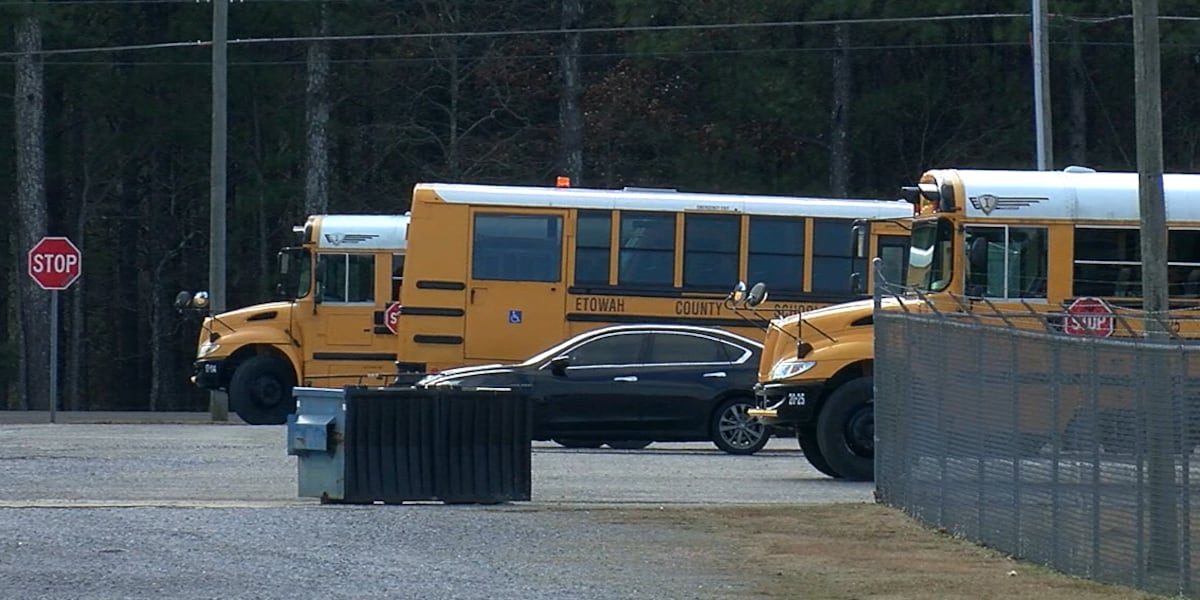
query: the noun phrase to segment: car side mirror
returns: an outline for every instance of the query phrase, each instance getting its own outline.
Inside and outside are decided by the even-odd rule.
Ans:
[[[565,376],[566,370],[570,365],[571,360],[569,355],[561,355],[552,359],[550,363],[551,372],[557,376]]]

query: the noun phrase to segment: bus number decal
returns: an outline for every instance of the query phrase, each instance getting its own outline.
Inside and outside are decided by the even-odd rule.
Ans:
[[[680,300],[675,302],[675,314],[682,316],[717,316],[721,314],[722,310],[721,302],[717,301],[693,300]]]
[[[600,297],[590,297],[584,296],[575,298],[575,310],[583,312],[621,313],[625,311],[624,298]]]

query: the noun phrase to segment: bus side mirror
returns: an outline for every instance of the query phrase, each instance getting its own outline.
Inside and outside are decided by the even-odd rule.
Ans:
[[[191,304],[192,294],[186,290],[184,291],[180,291],[175,298],[173,305],[177,310],[183,310],[189,308]]]
[[[853,294],[864,294],[866,291],[862,274],[857,272],[850,274],[850,288]]]
[[[726,302],[727,302],[735,306],[741,304],[746,300],[747,290],[746,284],[739,280],[726,298]]]
[[[746,304],[751,307],[756,307],[766,300],[767,294],[766,284],[762,282],[758,282],[752,287],[746,297]]]
[[[285,252],[281,252],[278,254],[279,268],[280,275],[287,275],[290,271],[290,267],[291,257],[289,253]]]
[[[868,226],[866,221],[858,220],[853,223],[851,230],[851,256],[854,258],[865,258],[867,255],[867,234]]]

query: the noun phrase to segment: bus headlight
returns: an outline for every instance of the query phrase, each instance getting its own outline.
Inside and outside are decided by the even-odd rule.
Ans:
[[[806,372],[811,369],[816,365],[816,361],[790,360],[784,360],[775,364],[771,371],[770,378],[774,380],[786,379],[792,376]]]
[[[206,341],[198,346],[197,358],[203,358],[215,352],[220,349],[220,344],[210,341]]]

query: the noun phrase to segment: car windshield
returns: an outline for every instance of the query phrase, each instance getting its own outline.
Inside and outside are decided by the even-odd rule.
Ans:
[[[953,265],[952,255],[953,229],[949,221],[942,219],[914,222],[911,234],[911,244],[907,282],[908,287],[925,292],[934,292],[943,290],[950,284]]]

